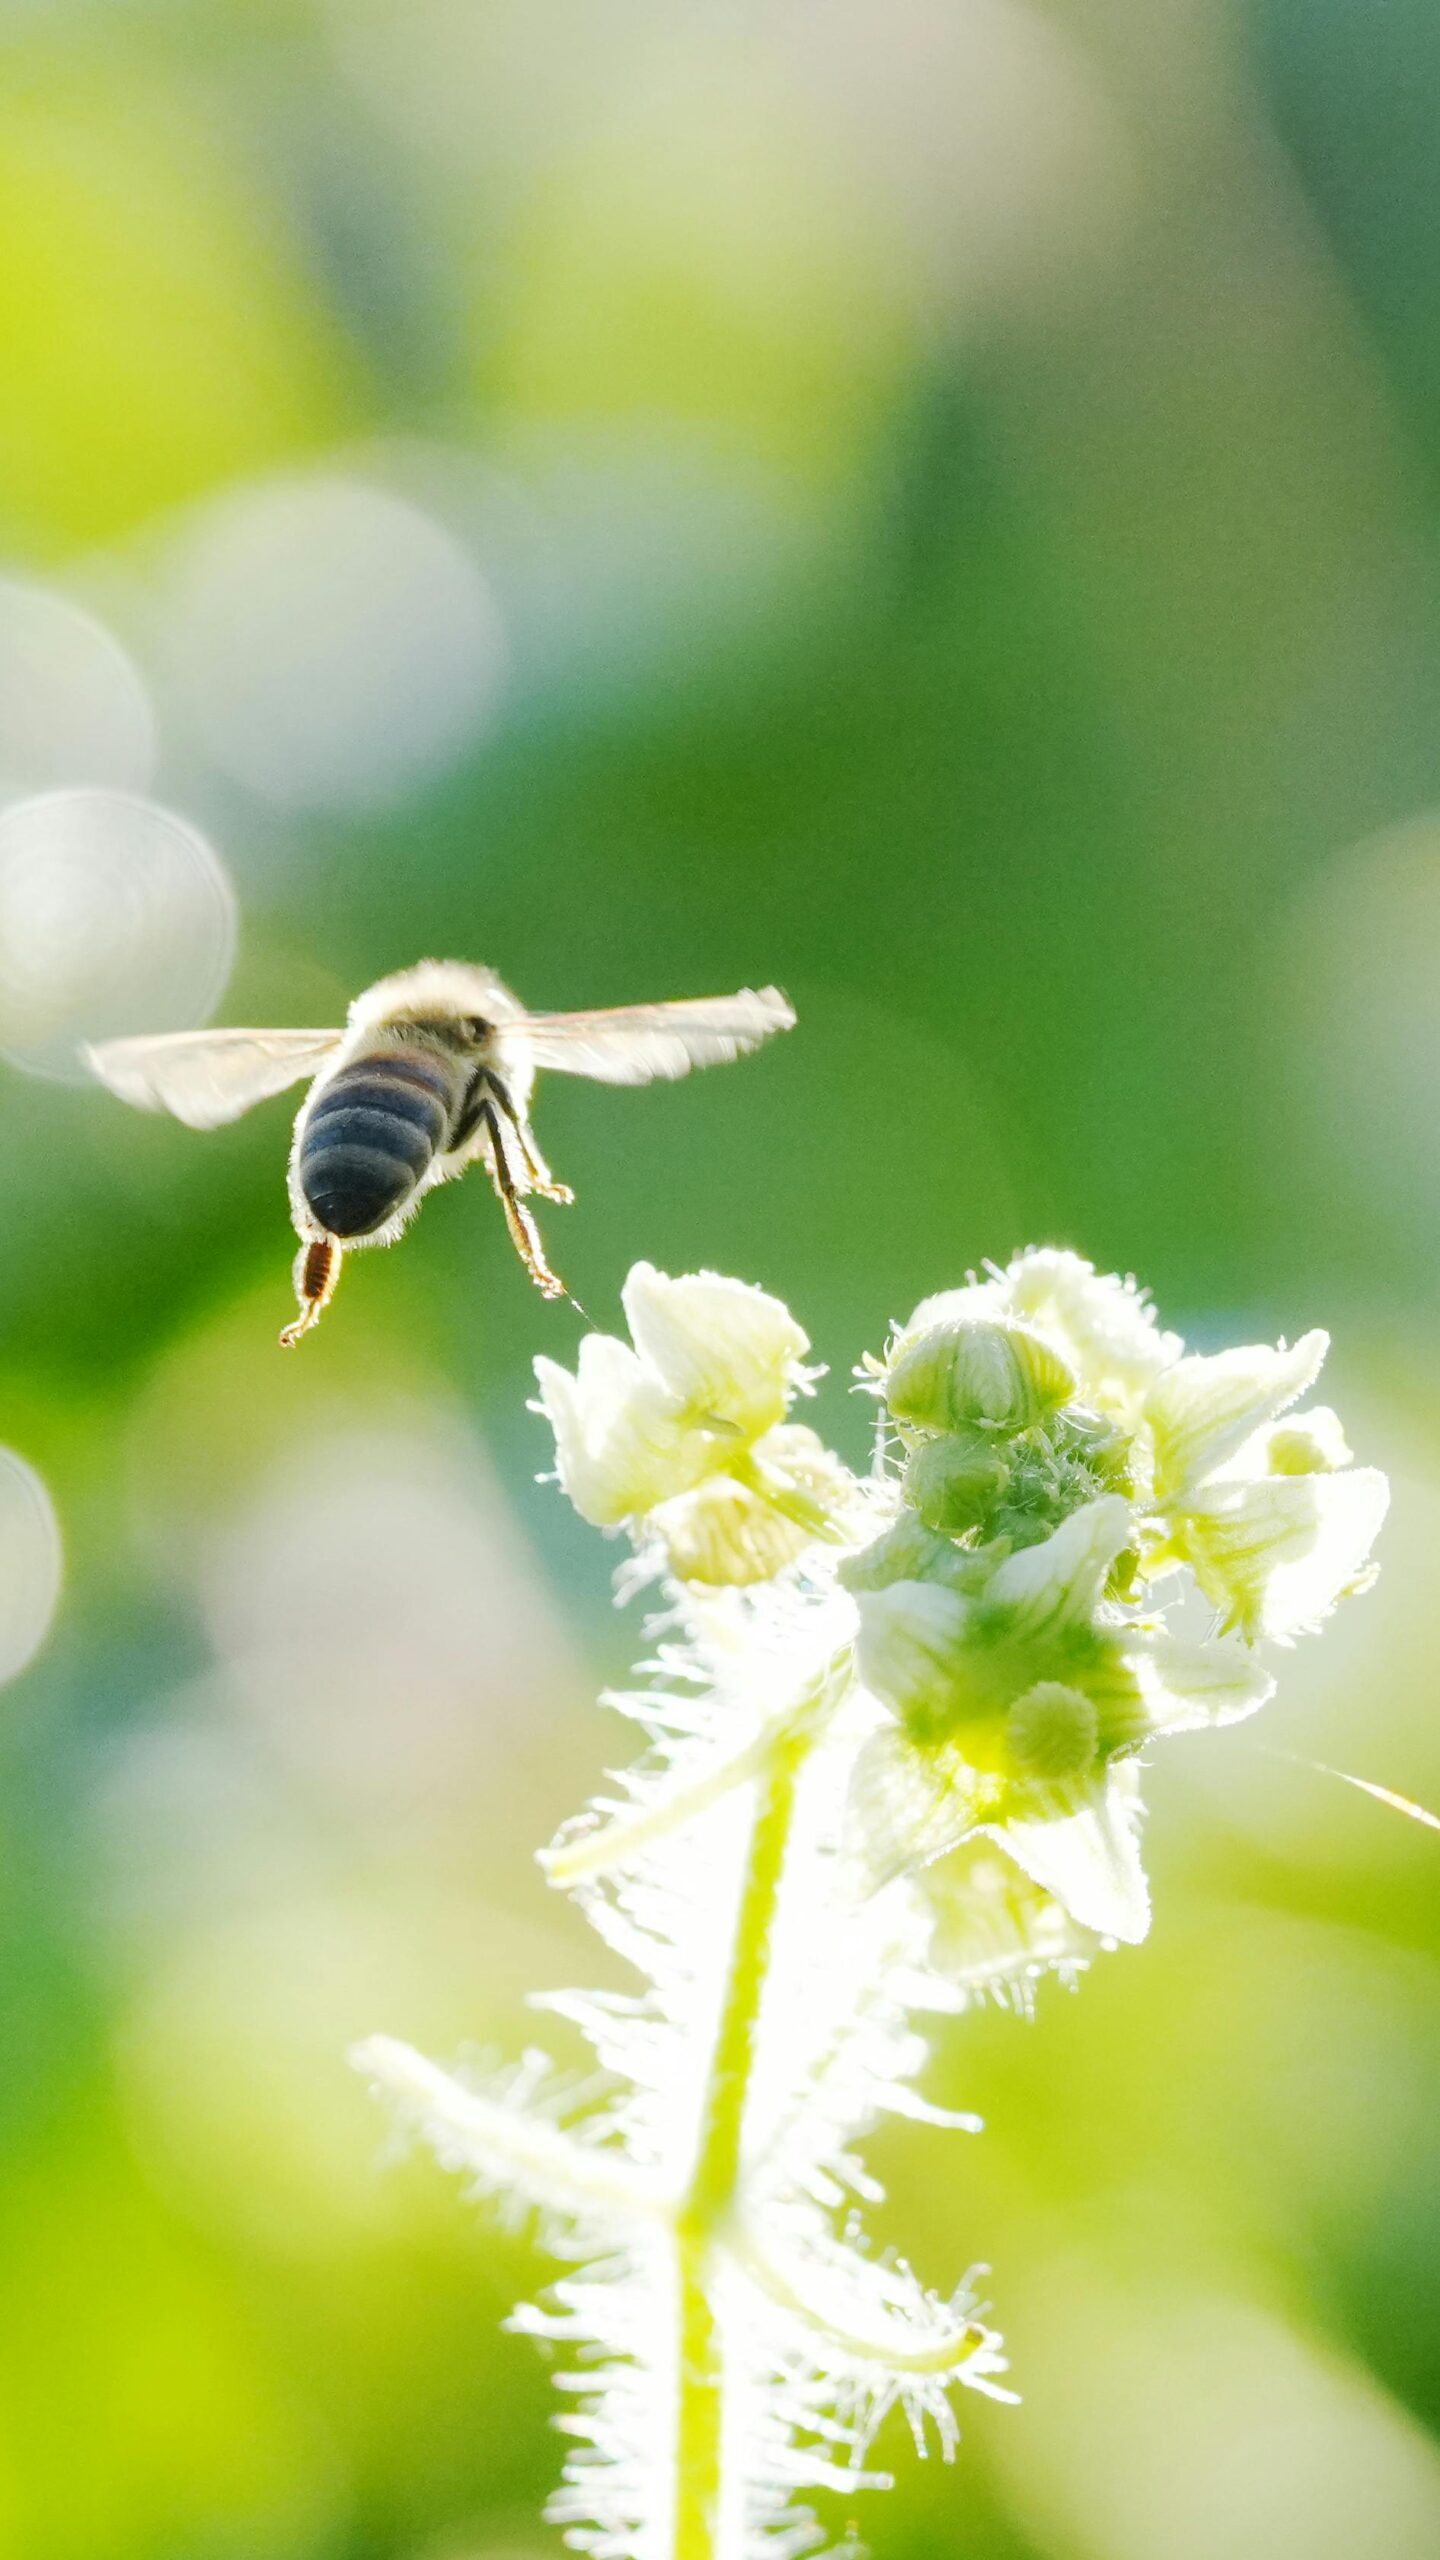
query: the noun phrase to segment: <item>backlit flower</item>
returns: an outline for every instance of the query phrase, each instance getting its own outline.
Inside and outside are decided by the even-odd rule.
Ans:
[[[1317,1330],[1288,1350],[1261,1346],[1182,1361],[1155,1384],[1144,1404],[1160,1538],[1153,1561],[1182,1560],[1227,1622],[1247,1638],[1287,1641],[1324,1620],[1339,1598],[1359,1585],[1388,1504],[1388,1484],[1379,1469],[1354,1467],[1338,1419],[1328,1407],[1289,1417],[1286,1410],[1314,1383],[1327,1353],[1328,1337]]]
[[[536,1360],[540,1407],[554,1432],[559,1479],[577,1510],[595,1526],[629,1525],[640,1542],[658,1550],[680,1580],[744,1583],[769,1578],[826,1529],[853,1489],[848,1474],[810,1431],[784,1420],[795,1394],[808,1391],[812,1374],[803,1364],[809,1340],[779,1300],[739,1281],[704,1272],[672,1280],[643,1262],[632,1270],[622,1298],[633,1346],[605,1334],[585,1337],[574,1374],[544,1358]]]
[[[1327,1337],[1188,1358],[1130,1281],[1102,1277],[1072,1254],[1033,1252],[963,1289],[923,1302],[871,1372],[905,1447],[898,1515],[841,1573],[859,1606],[858,1671],[895,1723],[873,1735],[858,1761],[851,1808],[870,1868],[878,1877],[927,1867],[976,1835],[988,1835],[1081,1924],[1116,1939],[1143,1935],[1148,1911],[1137,1841],[1138,1752],[1158,1735],[1253,1714],[1274,1690],[1254,1644],[1317,1624],[1345,1591],[1360,1588],[1387,1494],[1378,1470],[1354,1468],[1339,1420],[1328,1408],[1290,1412],[1320,1373]],[[1190,1578],[1220,1614],[1212,1631],[1180,1636],[1166,1618]]]

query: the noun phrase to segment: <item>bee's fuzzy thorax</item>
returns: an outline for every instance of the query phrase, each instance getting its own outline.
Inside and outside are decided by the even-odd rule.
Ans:
[[[496,973],[482,965],[450,960],[425,960],[377,982],[354,1001],[347,1016],[350,1030],[374,1027],[397,1018],[412,1019],[480,1016],[489,1021],[515,1019],[524,1009]]]

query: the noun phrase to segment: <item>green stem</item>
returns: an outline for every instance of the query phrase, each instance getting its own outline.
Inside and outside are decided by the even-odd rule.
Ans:
[[[724,2494],[724,2341],[714,2299],[717,2243],[738,2199],[746,2111],[799,1776],[811,1737],[803,1727],[782,1741],[757,1787],[747,1859],[694,2168],[677,2221],[679,2388],[675,2446],[676,2488],[672,2560],[720,2560],[721,2513]]]
[[[539,1854],[548,1882],[564,1889],[632,1864],[649,1848],[695,1820],[743,1784],[769,1770],[780,1742],[813,1713],[814,1700],[807,1700],[800,1710],[788,1713],[780,1724],[765,1727],[729,1759],[710,1765],[698,1780],[655,1795],[650,1801]]]

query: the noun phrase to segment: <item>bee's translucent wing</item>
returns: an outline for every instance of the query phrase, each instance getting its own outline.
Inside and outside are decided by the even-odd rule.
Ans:
[[[82,1054],[97,1075],[120,1098],[143,1109],[168,1111],[191,1127],[207,1129],[236,1119],[254,1104],[317,1072],[344,1038],[339,1030],[223,1029],[118,1039],[87,1047]]]
[[[635,1084],[683,1076],[693,1067],[727,1062],[758,1047],[768,1036],[792,1026],[796,1017],[787,1000],[773,987],[724,997],[578,1013],[529,1015],[500,1027],[500,1042],[518,1034],[533,1065],[613,1084]]]

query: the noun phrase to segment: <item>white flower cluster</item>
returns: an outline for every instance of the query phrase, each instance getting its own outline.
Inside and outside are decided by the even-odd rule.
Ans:
[[[869,1744],[860,1775],[873,1854],[882,1870],[928,1862],[977,1832],[987,1833],[1080,1924],[1109,1937],[1137,1940],[1149,1923],[1138,1845],[1137,1754],[1154,1737],[1190,1726],[1233,1722],[1263,1705],[1275,1688],[1257,1641],[1290,1642],[1363,1582],[1389,1493],[1379,1470],[1356,1468],[1331,1410],[1289,1413],[1319,1376],[1328,1337],[1312,1331],[1290,1349],[1257,1346],[1190,1358],[1132,1286],[1062,1252],[1035,1251],[982,1281],[924,1302],[871,1373],[906,1455],[895,1523],[846,1573],[859,1601],[861,1676],[897,1721]],[[1219,1618],[1197,1637],[1174,1630],[1201,1594]]]
[[[546,2105],[533,2065],[485,2090],[467,2086],[385,2037],[356,2057],[426,2132],[445,2163],[543,2208],[572,2271],[523,2325],[577,2345],[571,2458],[553,2511],[574,2545],[617,2560],[797,2560],[817,2538],[797,2490],[856,2483],[873,2425],[896,2400],[949,2451],[956,2383],[999,2394],[1003,2359],[963,2280],[941,2296],[862,2240],[855,2206],[877,2195],[855,2146],[883,2110],[934,2116],[912,2088],[927,2051],[915,2017],[991,1997],[1025,2008],[1042,1973],[1074,1979],[1103,1945],[1143,1937],[1150,1915],[1137,1838],[1143,1751],[1157,1736],[1250,1715],[1273,1691],[1264,1644],[1287,1644],[1363,1583],[1387,1496],[1383,1476],[1355,1466],[1329,1409],[1294,1410],[1319,1375],[1326,1338],[1189,1357],[1134,1288],[1063,1252],[1033,1252],[921,1307],[863,1375],[882,1406],[878,1457],[862,1481],[789,1414],[812,1383],[806,1336],[774,1297],[711,1273],[673,1280],[639,1264],[623,1295],[632,1342],[589,1336],[575,1372],[536,1363],[563,1487],[586,1520],[629,1532],[645,1575],[664,1576],[669,1606],[649,1686],[613,1702],[645,1727],[649,1751],[545,1852],[545,1866],[642,1977],[637,1997],[551,1997],[590,2037],[614,2095],[572,2127]]]
[[[579,1514],[594,1525],[642,1527],[658,1561],[681,1581],[716,1585],[767,1579],[793,1560],[845,1507],[851,1479],[811,1430],[784,1419],[796,1394],[810,1391],[812,1373],[802,1366],[809,1340],[782,1303],[759,1289],[709,1273],[675,1280],[640,1262],[630,1273],[622,1298],[634,1348],[606,1334],[586,1337],[574,1377],[548,1359],[535,1362],[542,1409],[554,1432],[560,1481]]]

